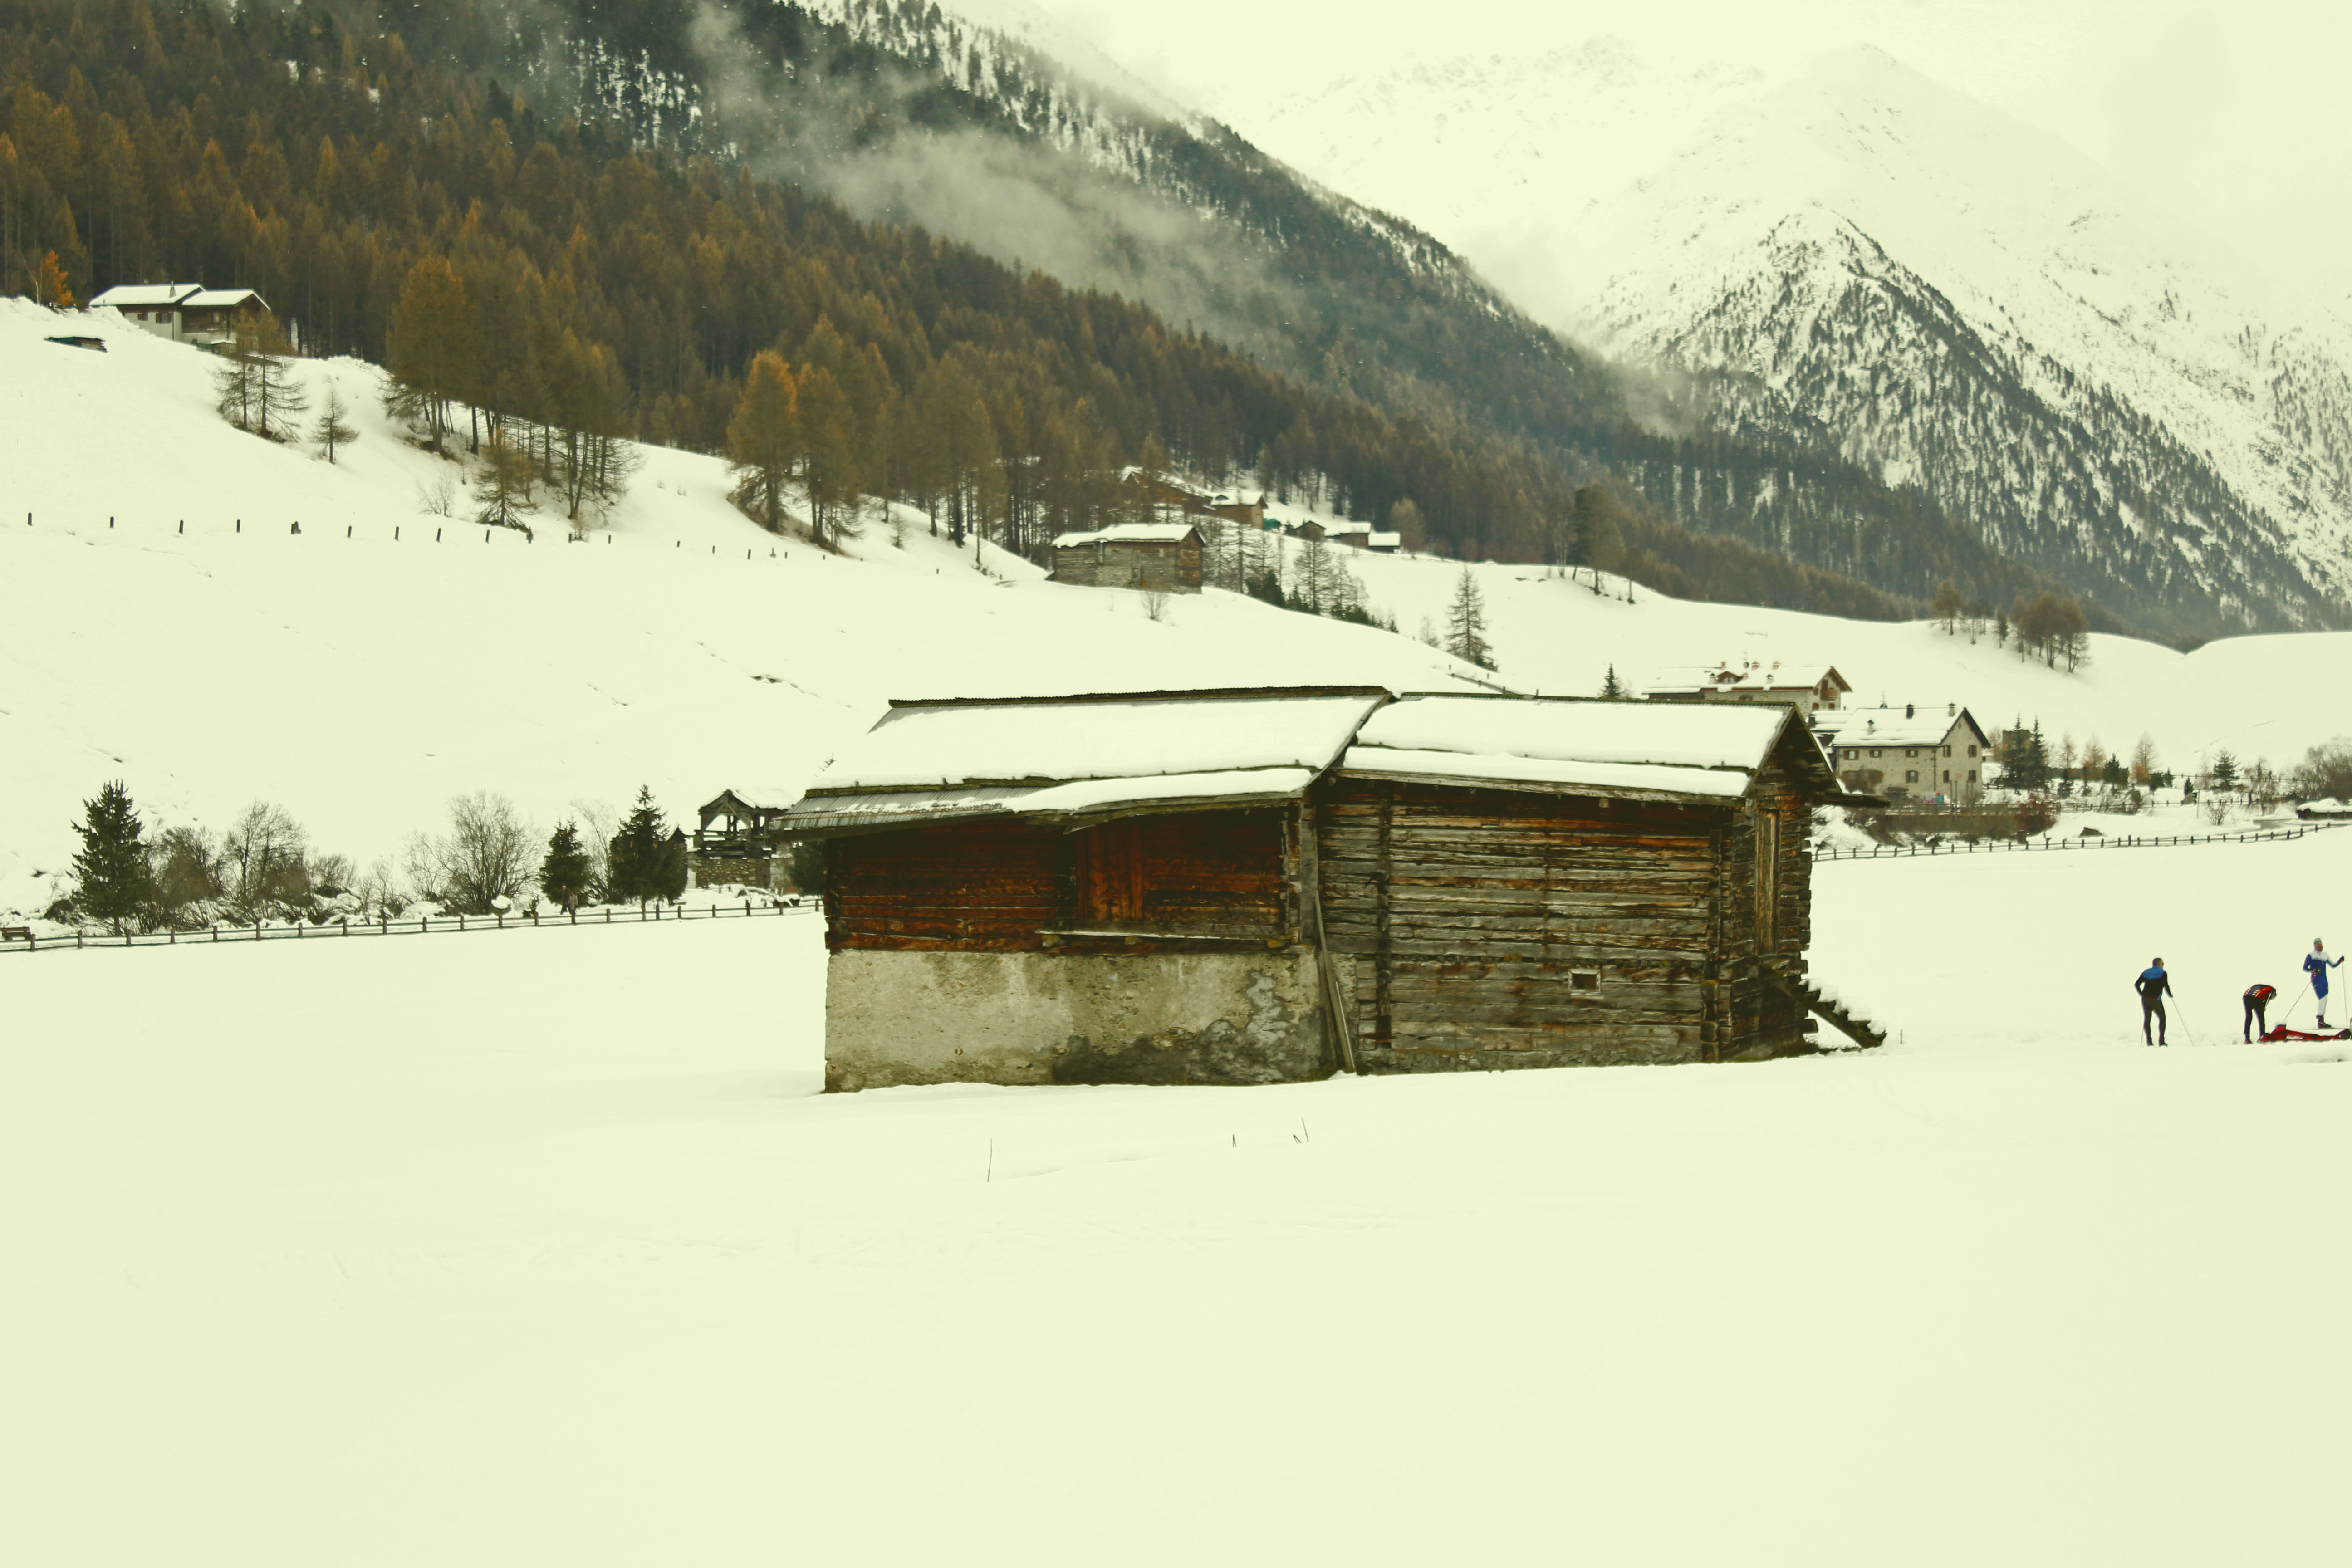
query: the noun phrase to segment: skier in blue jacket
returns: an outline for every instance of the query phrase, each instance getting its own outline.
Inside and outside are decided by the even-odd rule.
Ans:
[[[2326,956],[2323,941],[2315,938],[2312,953],[2306,956],[2303,967],[2310,976],[2317,1010],[2316,1026],[2323,1030],[2326,1027],[2326,1012],[2328,992],[2328,969],[2344,965],[2345,958],[2339,957],[2330,962]]]
[[[2162,997],[2170,994],[2169,979],[2161,957],[2152,960],[2152,965],[2137,977],[2134,984],[2143,1003],[2143,1036],[2145,1045],[2164,1046],[2167,1017]],[[2152,1025],[2154,1038],[2150,1037]]]

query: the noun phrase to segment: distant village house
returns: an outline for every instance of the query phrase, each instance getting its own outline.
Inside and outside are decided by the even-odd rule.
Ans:
[[[126,320],[167,341],[209,347],[232,339],[236,314],[249,308],[268,312],[267,301],[250,289],[207,289],[196,283],[116,285],[90,300],[90,307],[117,309]]]
[[[1984,767],[1992,755],[1990,741],[1967,710],[1949,702],[1944,716],[1921,711],[1918,705],[1839,710],[1816,716],[1813,728],[1844,785],[1851,790],[1906,801],[1941,800],[1955,805],[1973,804],[1981,795]]]
[[[1265,496],[1253,502],[1230,494],[1205,492],[1163,475],[1149,475],[1136,466],[1121,469],[1120,485],[1144,505],[1189,516],[1214,516],[1257,531],[1265,526]]]
[[[1809,1014],[1828,1007],[1806,981],[1812,807],[1846,798],[1808,728],[1787,710],[1452,695],[1396,698],[1373,688],[1272,689],[901,703],[821,774],[782,822],[782,836],[824,845],[828,964],[825,1074],[829,1089],[943,1081],[1259,1083],[1329,1074],[1746,1059],[1811,1049]]]
[[[1661,672],[1645,692],[1652,700],[1789,704],[1808,717],[1822,709],[1835,709],[1853,688],[1834,667],[1789,665],[1747,660]]]
[[[1198,594],[1202,586],[1202,542],[1196,526],[1187,522],[1123,523],[1094,531],[1061,534],[1053,541],[1053,581],[1077,585],[1128,588],[1178,594]]]

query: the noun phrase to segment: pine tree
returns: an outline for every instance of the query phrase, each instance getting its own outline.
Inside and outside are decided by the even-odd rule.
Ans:
[[[641,907],[658,896],[665,878],[663,818],[646,785],[643,787],[634,807],[611,842],[607,861],[608,896],[616,901],[636,900]]]
[[[337,463],[337,449],[356,440],[359,433],[346,422],[351,410],[341,396],[339,388],[331,380],[329,384],[326,404],[311,431],[311,440],[331,465]]]
[[[1948,576],[1939,584],[1930,607],[1931,619],[1948,635],[1956,633],[1959,621],[1967,613],[1967,600],[1955,581]]]
[[[727,429],[727,447],[730,473],[737,480],[732,499],[748,515],[772,532],[782,531],[785,519],[784,494],[799,455],[796,384],[790,365],[782,355],[771,351],[757,354],[748,371],[743,390]]]
[[[495,429],[482,455],[482,467],[473,482],[472,494],[477,505],[476,521],[488,526],[516,528],[529,531],[520,514],[531,504],[535,473],[531,459],[526,448],[508,445],[502,427]]]
[[[152,878],[142,827],[125,785],[119,781],[103,785],[99,796],[85,803],[85,822],[75,825],[83,847],[73,861],[78,881],[77,904],[84,914],[110,922],[115,931],[121,933],[125,921],[139,916],[152,902]]]
[[[543,895],[567,912],[578,907],[588,895],[592,867],[574,824],[569,820],[558,826],[551,837],[540,872],[539,885]]]
[[[391,406],[394,414],[425,428],[434,452],[442,452],[448,427],[449,405],[462,395],[474,374],[478,353],[478,335],[473,305],[461,278],[446,257],[427,254],[410,269],[394,313],[386,342],[387,364],[392,377]]]
[[[1483,595],[1472,569],[1465,566],[1460,571],[1456,590],[1448,610],[1446,652],[1482,668],[1493,668],[1486,640]]]
[[[293,437],[292,423],[307,408],[307,397],[293,382],[287,360],[291,349],[277,320],[267,312],[250,309],[239,311],[233,323],[231,339],[216,350],[221,362],[215,371],[216,407],[224,418],[237,427],[268,439],[284,441]]]
[[[36,300],[59,310],[74,309],[77,302],[56,251],[52,249],[46,253],[39,267],[35,286]]]
[[[1616,675],[1612,663],[1608,668],[1603,685],[1599,693],[1600,697],[1605,700],[1628,700],[1629,694]]]
[[[861,484],[848,400],[831,373],[818,366],[807,368],[798,381],[803,471],[810,508],[812,539],[822,546],[852,533],[847,518]]]
[[[2233,753],[2226,748],[2220,752],[2211,769],[2211,777],[2215,785],[2226,791],[2233,787],[2238,781],[2240,769]]]

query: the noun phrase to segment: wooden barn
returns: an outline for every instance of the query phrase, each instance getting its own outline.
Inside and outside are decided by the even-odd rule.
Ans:
[[[1120,524],[1094,531],[1061,534],[1053,541],[1053,581],[1081,585],[1188,594],[1200,593],[1202,584],[1202,542],[1196,526],[1184,522]]]
[[[1271,1083],[1328,1074],[1730,1059],[1809,1049],[1810,1013],[1827,1007],[1805,984],[1811,806],[1841,795],[1816,742],[1790,711],[1447,695],[1397,699],[1374,689],[1299,689],[902,703],[825,770],[782,821],[785,836],[826,843],[827,1084],[835,1090],[922,1081]]]

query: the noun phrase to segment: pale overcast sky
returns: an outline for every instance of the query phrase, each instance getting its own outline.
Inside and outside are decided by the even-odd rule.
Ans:
[[[1171,95],[1250,130],[1252,102],[1316,89],[1341,74],[1369,75],[1444,55],[1530,52],[1613,33],[1661,62],[1709,57],[1772,68],[1825,48],[1873,43],[1922,72],[2055,132],[2261,261],[2341,306],[2352,298],[2352,0],[2247,0],[2229,5],[2129,0],[1559,0],[1539,5],[1500,0],[1185,0],[1173,4],[1033,0]]]

